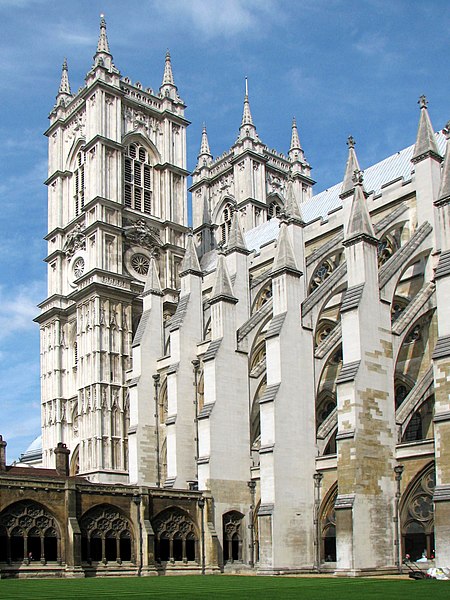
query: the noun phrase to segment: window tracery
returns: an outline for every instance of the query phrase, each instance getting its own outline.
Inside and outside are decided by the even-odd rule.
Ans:
[[[145,148],[139,143],[132,143],[127,147],[126,154],[124,161],[124,202],[125,206],[148,214],[152,214],[152,179],[153,177],[149,154]]]
[[[435,470],[433,464],[422,474],[417,477],[416,481],[412,484],[405,500],[401,511],[403,556],[408,553],[412,560],[416,560],[422,556],[424,551],[429,558],[434,552],[434,511],[433,496],[435,485]]]
[[[237,511],[231,511],[223,515],[223,553],[224,563],[232,563],[236,561],[242,561],[242,548],[243,542],[242,537],[241,526],[244,515]]]
[[[40,561],[44,564],[49,561],[60,561],[60,534],[57,522],[43,506],[32,501],[24,500],[9,506],[0,514],[0,562],[14,562],[32,559]]]
[[[102,505],[93,508],[81,518],[80,526],[82,539],[82,561],[90,563],[93,562],[102,562],[105,564],[112,561],[119,563],[132,560],[132,545],[133,537],[131,531],[131,527],[128,521],[114,506]]]
[[[258,294],[255,300],[252,313],[258,310],[272,298],[272,286],[271,281],[261,289]]]
[[[377,246],[378,266],[380,267],[388,261],[391,257],[399,248],[399,244],[398,240],[396,236],[391,234],[385,234],[379,241]]]
[[[322,261],[315,270],[310,280],[309,293],[311,293],[325,281],[340,264],[342,260],[343,254],[342,252],[338,252]]]
[[[85,152],[81,151],[77,153],[76,157],[74,173],[74,196],[75,212],[75,216],[77,216],[81,213],[84,208],[85,194],[85,170],[86,156]]]
[[[185,562],[198,560],[198,540],[195,526],[192,520],[187,513],[176,507],[165,510],[154,519],[152,523],[155,536],[155,558],[157,562],[170,562],[181,561]]]
[[[231,228],[231,224],[234,210],[235,209],[232,203],[228,202],[225,206],[222,212],[222,216],[220,228],[221,241],[224,245],[227,242],[229,234]]]

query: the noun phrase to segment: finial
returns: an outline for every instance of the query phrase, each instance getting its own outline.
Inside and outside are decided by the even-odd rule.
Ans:
[[[359,169],[355,169],[352,179],[355,185],[362,185],[363,183],[363,171]]]
[[[443,129],[443,132],[446,137],[446,139],[450,139],[450,119],[446,124]]]
[[[349,149],[352,148],[354,148],[356,143],[354,137],[350,135],[347,140],[347,145]]]
[[[65,57],[63,61],[62,68],[62,70],[68,71],[68,69],[67,58]]]
[[[245,94],[248,98],[248,77],[245,77]]]
[[[421,109],[423,108],[427,108],[428,103],[427,99],[425,95],[421,95],[418,101],[418,103]]]

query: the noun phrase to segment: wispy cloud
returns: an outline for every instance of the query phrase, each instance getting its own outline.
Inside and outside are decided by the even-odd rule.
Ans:
[[[169,0],[157,8],[171,18],[176,17],[189,20],[189,25],[200,31],[208,39],[219,36],[224,37],[236,36],[245,32],[260,32],[268,27],[272,19],[276,18],[277,12],[274,0],[229,0],[225,3],[221,0],[192,0],[188,2],[184,0]]]
[[[36,316],[37,310],[36,305],[38,301],[44,297],[45,289],[42,280],[25,285],[7,287],[6,285],[0,286],[0,341],[11,335],[16,335],[36,327],[32,320]]]

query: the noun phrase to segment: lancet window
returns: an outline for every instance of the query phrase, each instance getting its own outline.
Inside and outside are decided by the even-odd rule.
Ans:
[[[6,508],[0,515],[0,562],[39,561],[43,564],[50,561],[61,561],[59,526],[53,516],[41,505],[32,501],[20,501]]]
[[[76,156],[74,172],[74,196],[75,212],[75,216],[77,216],[81,213],[84,208],[85,196],[85,162],[86,160],[84,152],[79,151]]]
[[[330,492],[325,500],[320,521],[321,525],[321,558],[322,562],[335,562],[337,558],[336,549],[336,519],[334,506],[337,495],[337,485]]]
[[[125,206],[147,214],[152,214],[152,168],[149,155],[146,149],[138,143],[134,143],[127,146],[124,162],[124,202]]]
[[[114,506],[102,505],[93,508],[82,517],[80,525],[82,538],[82,561],[87,563],[98,562],[102,562],[106,564],[109,562],[115,562],[120,564],[124,561],[132,561],[133,545],[133,539],[131,527],[128,521]]]
[[[227,242],[229,233],[231,228],[231,224],[233,215],[234,207],[232,203],[227,203],[224,208],[222,214],[222,220],[220,227],[221,237],[221,241],[224,245]]]

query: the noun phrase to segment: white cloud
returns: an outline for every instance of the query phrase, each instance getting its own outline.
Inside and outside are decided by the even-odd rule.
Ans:
[[[218,36],[228,37],[248,32],[260,32],[271,24],[273,20],[279,15],[274,0],[226,0],[189,0],[169,0],[158,7],[162,12],[167,14],[171,18],[176,17],[190,20],[192,26],[196,28],[207,38]]]
[[[44,296],[45,291],[43,282],[39,281],[19,286],[0,286],[0,340],[14,334],[18,334],[27,330],[32,330],[36,328],[33,319],[37,313],[36,305]]]

